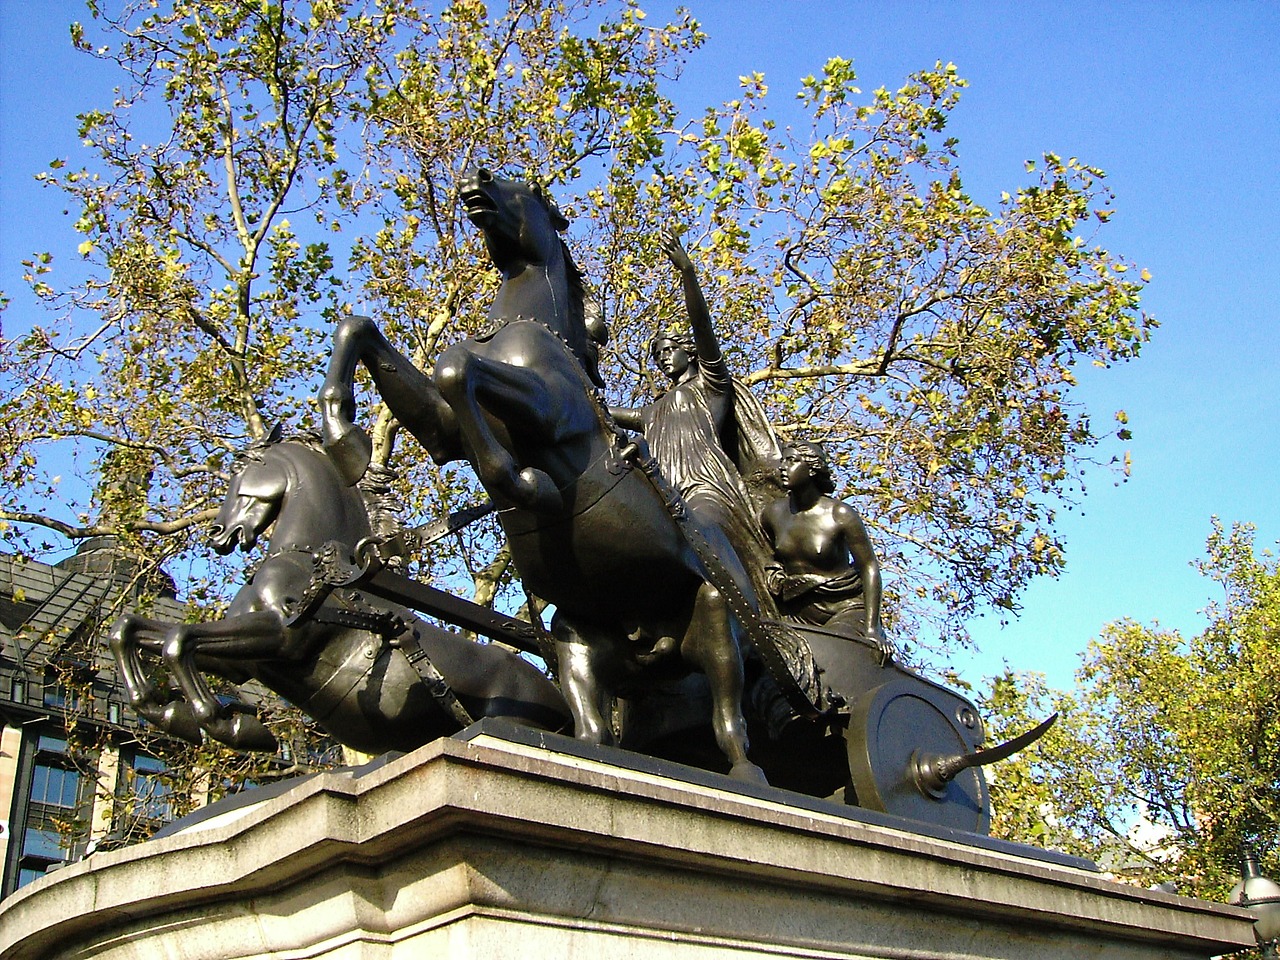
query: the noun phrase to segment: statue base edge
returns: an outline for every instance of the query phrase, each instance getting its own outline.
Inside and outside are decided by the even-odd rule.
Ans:
[[[1253,944],[1252,915],[1240,909],[1114,883],[1083,867],[1047,859],[1042,851],[970,836],[933,836],[912,823],[608,749],[487,722],[406,755],[308,778],[279,795],[213,813],[162,838],[90,858],[37,881],[0,904],[0,960],[93,957],[97,960],[290,958],[519,957],[586,953],[629,958],[680,957],[1002,958],[1204,958]]]

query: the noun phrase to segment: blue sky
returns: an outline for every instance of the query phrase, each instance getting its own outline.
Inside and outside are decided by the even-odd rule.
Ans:
[[[1275,291],[1280,273],[1280,88],[1273,70],[1280,44],[1280,3],[1213,3],[781,2],[719,0],[689,4],[711,37],[675,91],[686,109],[734,97],[739,74],[764,71],[776,106],[789,99],[801,78],[835,55],[852,58],[865,90],[901,84],[909,73],[940,60],[954,62],[970,85],[952,119],[967,188],[986,204],[1023,181],[1023,162],[1050,150],[1106,169],[1118,211],[1100,241],[1152,273],[1144,305],[1162,324],[1139,360],[1113,370],[1083,373],[1081,392],[1101,424],[1124,408],[1134,433],[1132,478],[1119,486],[1105,471],[1093,475],[1082,509],[1062,517],[1069,564],[1063,577],[1034,585],[1025,595],[1022,616],[1003,629],[992,616],[971,625],[983,653],[959,665],[973,677],[998,670],[1001,663],[1046,672],[1054,685],[1069,685],[1079,652],[1106,622],[1125,616],[1195,633],[1213,588],[1189,566],[1201,554],[1212,516],[1255,522],[1260,546],[1280,540],[1280,506],[1272,478],[1280,460],[1274,380],[1280,358]],[[107,102],[114,76],[99,64],[70,52],[65,24],[84,14],[74,0],[0,1],[0,289],[18,293],[21,258],[43,248],[72,254],[78,240],[57,196],[38,189],[30,178],[51,159],[75,155],[75,113]],[[4,323],[23,326],[17,297]],[[675,4],[646,4],[655,19]]]

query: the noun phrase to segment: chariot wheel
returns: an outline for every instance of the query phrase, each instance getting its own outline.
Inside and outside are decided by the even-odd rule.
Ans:
[[[968,767],[943,783],[930,776],[930,769],[940,759],[968,755],[974,751],[974,719],[971,707],[958,697],[945,697],[922,682],[896,678],[855,698],[851,706],[846,741],[851,778],[859,806],[943,827],[983,834],[989,831],[990,813],[988,789],[980,766]]]

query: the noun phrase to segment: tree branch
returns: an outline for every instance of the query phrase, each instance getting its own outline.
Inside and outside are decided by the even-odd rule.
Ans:
[[[116,525],[77,526],[32,512],[0,509],[0,520],[43,527],[54,531],[69,539],[76,540],[99,536],[115,535],[124,532],[141,532],[161,534],[173,534],[212,520],[217,516],[218,510],[212,508],[172,521],[139,521]]]

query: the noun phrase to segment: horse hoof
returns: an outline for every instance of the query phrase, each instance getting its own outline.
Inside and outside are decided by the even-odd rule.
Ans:
[[[521,470],[517,478],[516,488],[517,496],[521,506],[536,512],[554,512],[563,508],[564,503],[562,493],[548,474],[535,468],[527,467]]]
[[[614,746],[614,739],[610,731],[598,730],[596,731],[583,731],[575,733],[575,739],[583,743],[595,746]]]
[[[744,760],[734,764],[731,769],[730,776],[735,779],[768,786],[768,782],[762,769],[749,761]]]
[[[257,752],[276,752],[279,748],[278,741],[270,731],[255,716],[244,714],[237,714],[231,721],[236,746],[240,749]]]
[[[206,723],[204,728],[212,738],[232,748],[246,751],[275,753],[278,748],[278,741],[256,717],[247,714],[237,713],[230,717],[221,718]]]
[[[151,708],[145,712],[140,709],[139,712],[170,734],[195,745],[202,745],[203,739],[200,726],[189,704],[184,701],[172,701],[162,708]]]
[[[372,442],[366,433],[359,427],[350,423],[340,431],[330,430],[327,425],[324,431],[324,448],[345,483],[349,486],[355,485],[365,474],[372,460]]]

